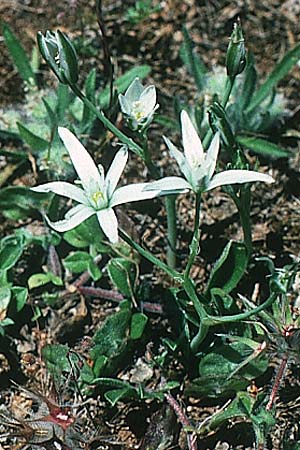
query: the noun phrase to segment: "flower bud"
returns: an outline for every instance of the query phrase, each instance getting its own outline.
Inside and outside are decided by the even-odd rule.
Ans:
[[[241,26],[239,21],[234,24],[234,28],[230,38],[229,46],[228,47],[226,57],[226,63],[227,75],[232,78],[236,77],[239,74],[244,70],[246,63],[246,53],[244,43],[244,39]]]
[[[38,33],[37,38],[40,51],[43,57],[60,81],[62,84],[76,83],[78,79],[78,69],[77,56],[73,45],[69,39],[65,34],[58,30],[54,32],[48,30],[45,36],[40,32]]]

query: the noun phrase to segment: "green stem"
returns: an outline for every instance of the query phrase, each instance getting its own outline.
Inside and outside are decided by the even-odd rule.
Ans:
[[[105,127],[113,133],[116,137],[120,139],[121,142],[125,144],[135,153],[139,156],[143,158],[143,149],[138,144],[128,137],[113,124],[104,114],[101,110],[99,111],[97,107],[84,95],[77,86],[73,84],[68,84],[73,91],[82,101],[97,117],[101,121]]]
[[[197,295],[193,284],[190,279],[184,280],[183,276],[177,271],[171,268],[167,265],[161,261],[149,251],[145,249],[138,244],[134,241],[126,233],[119,229],[119,234],[122,239],[142,256],[155,265],[161,269],[175,281],[182,285],[187,295],[191,301],[199,317],[199,327],[202,331],[202,341],[206,335],[208,328],[204,326],[205,319],[208,323],[209,317],[204,306],[201,302]],[[200,341],[200,335],[197,340]]]
[[[186,268],[184,274],[184,279],[185,281],[189,279],[191,269],[199,249],[200,227],[200,213],[201,197],[201,193],[197,193],[196,196],[195,214],[193,235],[190,246],[190,252]]]
[[[122,239],[142,256],[164,271],[167,274],[175,281],[180,283],[181,285],[183,282],[183,276],[177,271],[171,268],[166,264],[164,263],[149,251],[145,249],[131,239],[131,237],[121,230],[119,230],[119,234]]]
[[[167,236],[168,240],[167,257],[167,262],[169,266],[174,269],[176,268],[176,247],[177,237],[176,214],[176,201],[177,195],[169,195],[165,197],[165,202],[167,217]]]
[[[253,309],[245,312],[243,313],[221,317],[209,316],[209,314],[205,320],[205,323],[207,320],[207,325],[209,326],[216,325],[224,323],[228,323],[232,322],[241,321],[247,319],[252,316],[262,311],[268,307],[275,301],[277,297],[277,296],[276,292],[270,295],[270,296],[265,302]]]
[[[253,247],[252,246],[252,238],[251,221],[248,207],[245,208],[242,207],[238,208],[241,224],[243,230],[244,242],[245,245],[247,250],[248,255],[248,259],[251,256]]]
[[[149,151],[148,144],[147,132],[145,129],[145,131],[141,133],[142,145],[143,153],[142,158],[150,174],[154,179],[159,179],[160,175],[158,168],[154,165]]]
[[[225,108],[227,104],[231,94],[233,87],[235,79],[235,77],[227,77],[226,82],[224,95],[221,103],[224,108]]]

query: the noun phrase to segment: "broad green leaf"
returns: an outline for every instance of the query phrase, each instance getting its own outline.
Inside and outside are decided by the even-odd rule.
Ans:
[[[36,135],[32,132],[26,127],[19,122],[17,124],[20,135],[24,141],[28,144],[31,150],[36,151],[42,151],[46,150],[49,146],[49,145],[48,141],[44,140],[44,139]]]
[[[63,264],[65,268],[74,273],[78,273],[86,271],[88,268],[89,264],[92,260],[92,258],[90,254],[86,252],[81,251],[77,251],[70,254],[63,260]]]
[[[21,236],[9,236],[1,240],[0,245],[0,270],[8,270],[12,268],[16,264],[23,252],[24,248],[24,241]]]
[[[231,375],[251,353],[252,351],[249,346],[241,342],[231,342],[233,343],[223,344],[216,348],[215,348],[208,354],[202,358],[199,364],[199,372],[200,376],[219,375],[224,377],[224,382],[226,382],[233,378]],[[268,366],[268,359],[258,358],[254,360],[251,360],[247,366],[242,367],[238,375],[248,380],[252,380],[266,371]]]
[[[195,53],[192,40],[186,27],[183,27],[182,32],[183,32],[184,42],[180,49],[180,55],[183,62],[187,67],[189,72],[193,77],[199,92],[201,92],[204,86],[205,82],[205,75],[207,70],[204,64],[200,59]]]
[[[104,396],[109,402],[113,407],[116,403],[124,398],[131,398],[132,396],[136,397],[136,390],[129,386],[122,389],[118,389],[107,391],[104,395]]]
[[[24,49],[17,38],[8,25],[4,23],[2,27],[3,27],[3,35],[4,39],[14,63],[22,79],[32,86],[36,85],[36,78],[31,66],[28,58]]]
[[[26,288],[22,287],[15,286],[11,288],[14,298],[15,302],[15,307],[17,312],[20,312],[23,308],[25,306],[28,295],[28,291]]]
[[[103,234],[99,226],[99,224],[95,216],[93,216],[72,230],[64,233],[64,238],[68,243],[74,247],[79,248],[84,248],[88,247],[92,245],[97,249],[98,253],[104,253],[109,251],[109,247],[102,243],[103,238]]]
[[[30,216],[37,215],[37,211],[45,211],[47,203],[49,203],[49,194],[45,194],[37,193],[33,191],[26,187],[14,186],[10,186],[0,190],[0,208],[3,215],[8,218],[13,220],[26,219]]]
[[[242,136],[238,135],[237,140],[241,145],[251,150],[260,155],[274,159],[279,158],[285,158],[290,156],[291,152],[282,148],[275,144],[267,140],[255,137],[246,136]]]
[[[59,383],[62,379],[63,372],[70,373],[71,367],[69,358],[74,360],[74,355],[69,355],[69,348],[67,345],[55,344],[45,345],[42,349],[41,354],[42,352],[42,358],[45,362],[48,372],[53,376],[55,381]]]
[[[209,422],[209,429],[213,430],[217,428],[227,421],[239,417],[244,418],[247,413],[248,409],[248,418],[252,410],[255,400],[249,393],[245,392],[239,392],[234,400],[230,403],[228,407],[213,415],[212,419]]]
[[[48,273],[36,273],[29,277],[28,282],[28,286],[30,290],[38,287],[46,285],[48,283],[52,283],[57,286],[62,286],[63,282],[60,277],[56,276],[52,273],[50,272],[46,272]]]
[[[140,339],[143,334],[146,325],[148,321],[148,317],[145,314],[141,313],[136,313],[132,315],[130,330],[130,335],[131,339],[135,340]]]
[[[128,329],[130,324],[131,315],[131,311],[126,309],[127,310],[122,310],[115,313],[106,318],[106,319],[100,328],[95,334],[93,339],[95,344],[91,351],[92,358],[102,355],[108,356],[112,356],[119,352],[122,342],[127,340]]]
[[[6,318],[1,321],[0,322],[0,336],[4,336],[5,334],[5,329],[3,329],[7,326],[15,324],[14,323],[14,321],[10,318]]]
[[[81,251],[76,251],[78,252],[74,252],[66,257],[63,262],[65,268],[74,273],[80,273],[85,271],[89,271],[94,281],[98,280],[101,276],[101,271],[95,263],[92,257],[89,253]]]
[[[123,258],[114,258],[109,261],[106,267],[111,280],[120,292],[130,299],[133,295],[134,284],[136,275],[136,267],[134,263],[127,259]]]
[[[221,288],[227,295],[235,288],[242,277],[247,267],[248,259],[247,249],[244,244],[232,241],[230,241],[224,249],[221,255],[215,264],[211,272],[205,295],[209,298],[211,296],[210,289],[217,288]]]
[[[112,376],[120,367],[120,365],[124,364],[124,359],[128,358],[132,351],[132,342],[129,338],[129,331],[131,316],[131,310],[127,308],[119,311],[109,316],[104,322],[100,328],[95,334],[93,339],[95,344],[90,351],[90,357],[95,362],[93,370],[96,377],[102,376]]]
[[[291,69],[300,59],[300,44],[295,46],[295,47],[285,54],[281,61],[277,64],[275,68],[268,77],[267,79],[256,92],[245,113],[249,113],[254,110],[267,97],[272,94],[272,91],[276,86],[288,73]]]
[[[0,287],[0,317],[2,312],[6,311],[6,309],[7,309],[11,299],[11,289],[8,287]]]

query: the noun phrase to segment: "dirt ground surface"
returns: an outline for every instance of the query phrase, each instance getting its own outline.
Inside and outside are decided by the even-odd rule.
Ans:
[[[103,1],[103,17],[117,76],[136,64],[149,64],[152,69],[147,83],[155,83],[162,111],[167,114],[172,110],[172,98],[177,95],[193,100],[196,90],[179,57],[179,49],[183,39],[181,29],[185,23],[196,45],[196,50],[209,68],[224,64],[228,40],[235,20],[240,17],[247,48],[253,52],[259,73],[262,79],[287,51],[300,41],[300,2],[296,0],[229,1],[223,0],[169,0],[153,3],[159,10],[135,25],[126,21],[126,13],[135,1]],[[287,160],[260,160],[260,170],[271,174],[277,182],[271,187],[261,184],[253,189],[252,213],[254,253],[272,256],[277,265],[281,266],[298,258],[300,251],[300,141],[294,137],[300,136],[300,66],[296,64],[278,88],[286,96],[289,113],[289,128],[294,133],[281,137],[279,144],[291,150],[292,156]],[[13,350],[9,356],[0,348],[0,401],[22,409],[30,397],[10,384],[10,380],[47,392],[45,369],[37,356],[36,369],[32,375],[24,362],[27,354],[38,355],[44,343],[68,342],[71,335],[66,328],[74,328],[73,317],[85,317],[88,301],[89,323],[80,327],[79,335],[71,337],[71,344],[80,347],[80,339],[117,307],[113,303],[71,297],[56,313],[48,311],[46,327],[24,327],[19,335],[14,337]],[[29,52],[35,44],[37,31],[60,28],[71,36],[93,44],[94,54],[82,51],[79,77],[83,80],[92,66],[103,72],[105,68],[102,45],[93,0],[73,0],[54,2],[43,0],[1,0],[0,5],[0,18],[9,24]],[[91,434],[89,421],[84,411],[81,418],[80,433],[90,437],[89,449],[147,449],[150,437],[161,427],[176,435],[176,419],[167,417],[166,410],[154,402],[119,404],[109,408],[100,396],[94,396],[89,402],[91,414],[96,418],[97,436]],[[235,207],[224,193],[220,191],[204,199],[201,250],[191,275],[200,286],[206,281],[209,269],[227,240],[242,238]],[[299,369],[291,367],[288,371],[284,387],[280,391],[277,406],[277,424],[266,448],[270,450],[281,449],[282,436],[287,432],[299,442],[300,397],[300,380]],[[135,228],[142,242],[164,258],[166,245],[164,237],[165,213],[161,208],[156,218],[142,210],[132,215],[134,221],[127,226]],[[0,107],[22,103],[24,99],[23,83],[11,61],[3,40],[0,36]],[[253,448],[253,436],[235,423],[234,432],[230,426],[202,439],[198,448],[221,450],[249,450]],[[197,424],[213,413],[220,405],[191,397],[181,398],[179,393],[178,400],[192,423]],[[186,196],[178,199],[181,240],[188,240],[192,232],[193,217],[190,197]],[[168,161],[158,125],[154,124],[151,151],[154,158],[164,151],[162,167],[168,171]],[[250,274],[241,288],[245,294],[251,296],[255,287],[260,280],[258,274]],[[187,448],[185,432],[181,431],[177,445],[163,444],[156,449]],[[20,449],[16,440],[7,437],[7,441],[0,441],[0,449]],[[2,216],[0,227],[3,234],[9,234],[15,225],[6,222]],[[159,331],[166,325],[165,318],[158,315],[153,318]],[[179,376],[183,369],[174,361],[171,371]],[[55,86],[54,76],[46,73],[46,66],[42,65],[43,74]],[[157,270],[154,275],[156,282],[168,283]],[[63,402],[81,403],[81,398],[69,399],[62,394]],[[127,379],[133,376],[131,367],[119,376]],[[131,176],[138,172],[139,166],[137,161],[131,168]],[[46,448],[42,445],[31,448]],[[21,178],[13,183],[25,181]]]

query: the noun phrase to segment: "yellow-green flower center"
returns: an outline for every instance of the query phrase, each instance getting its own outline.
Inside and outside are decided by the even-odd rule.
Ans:
[[[138,121],[139,121],[145,117],[145,114],[142,108],[142,103],[139,101],[134,101],[132,107],[132,114],[134,118]]]
[[[97,204],[98,204],[99,200],[103,200],[104,198],[104,196],[102,192],[101,191],[97,191],[93,193],[91,197],[93,201]]]

